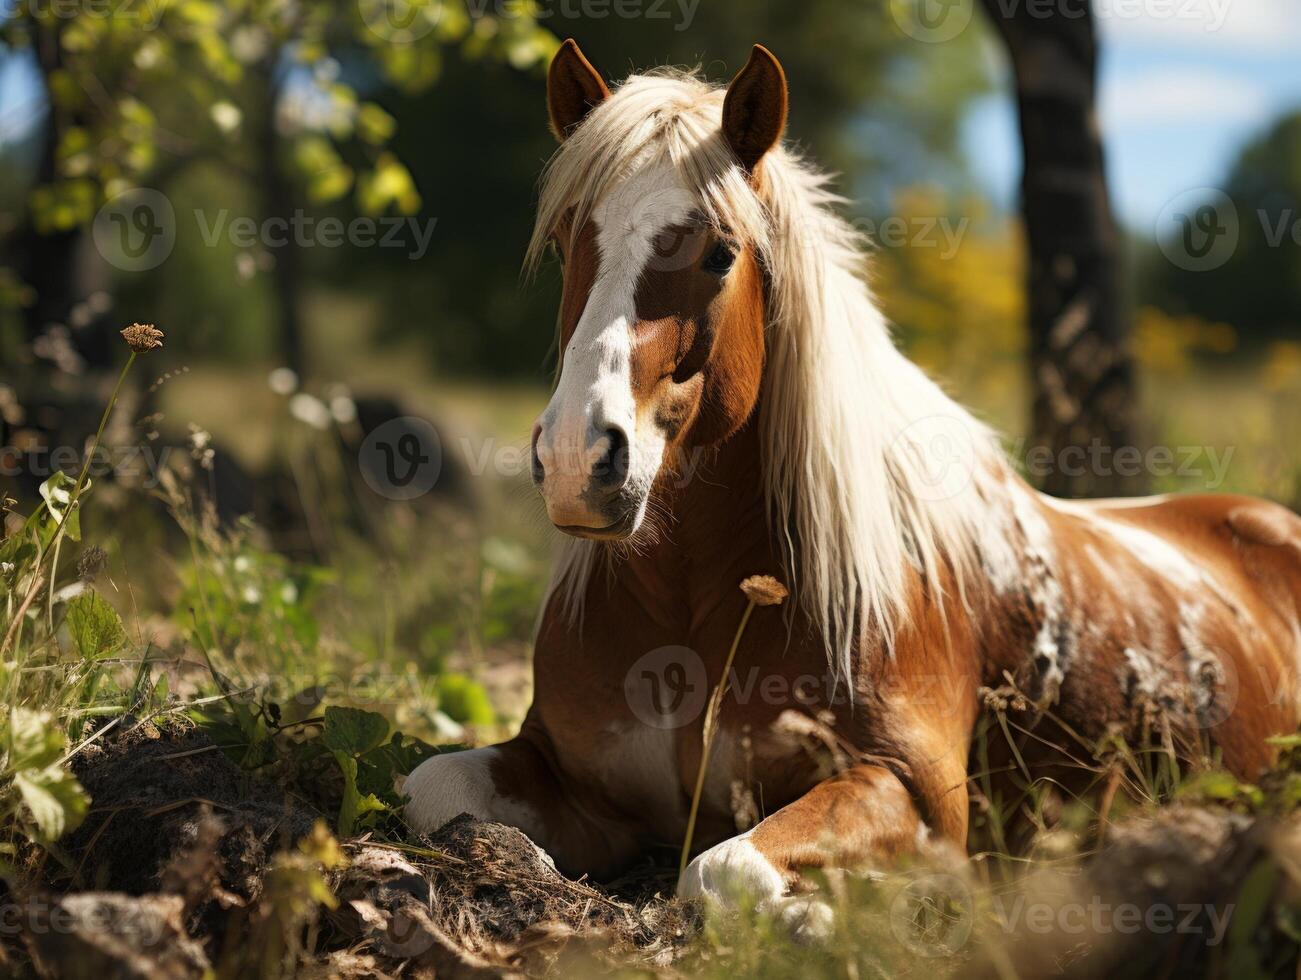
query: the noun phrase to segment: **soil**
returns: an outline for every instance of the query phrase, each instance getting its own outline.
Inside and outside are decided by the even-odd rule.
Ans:
[[[214,970],[217,976],[244,976],[252,969],[247,950],[262,947],[268,926],[278,927],[285,895],[269,880],[289,866],[276,855],[295,854],[295,842],[310,834],[321,816],[288,789],[249,777],[195,726],[127,723],[78,755],[73,769],[94,802],[82,826],[63,841],[63,866],[46,861],[45,888],[6,899],[20,911],[18,935],[0,935],[0,970],[10,976],[180,978]],[[461,816],[414,846],[360,838],[340,843],[347,859],[326,881],[335,906],[291,933],[308,936],[305,948],[281,950],[282,957],[301,957],[300,975],[312,977],[499,976],[542,968],[579,949],[652,965],[669,964],[699,928],[697,911],[670,898],[672,878],[647,867],[608,888],[564,878],[526,837],[513,828]]]

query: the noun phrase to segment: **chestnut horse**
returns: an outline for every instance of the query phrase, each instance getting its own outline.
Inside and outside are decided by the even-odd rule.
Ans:
[[[744,893],[779,915],[805,915],[809,901],[788,894],[803,868],[868,866],[943,840],[965,848],[968,818],[967,764],[984,691],[1006,685],[1084,740],[1162,719],[1168,730],[1210,739],[1229,768],[1247,778],[1272,761],[1268,736],[1296,730],[1301,639],[1301,518],[1273,503],[1228,495],[1064,503],[1034,492],[1014,472],[992,435],[897,351],[864,283],[865,247],[840,216],[824,178],[781,143],[788,101],[780,63],[759,45],[726,90],[673,70],[632,76],[612,92],[571,40],[550,65],[549,118],[561,145],[544,173],[530,261],[554,246],[563,264],[558,384],[533,433],[533,475],[550,519],[567,537],[535,639],[535,699],[517,737],[498,745],[431,758],[408,777],[407,821],[425,832],[464,812],[518,826],[567,873],[610,874],[655,844],[682,845],[701,755],[705,708],[748,602],[737,583],[755,573],[774,575],[792,590],[784,605],[756,608],[741,638],[708,761],[695,840],[701,845],[678,888],[725,903]],[[737,800],[747,800],[758,821],[738,835]],[[808,746],[810,730],[840,759],[834,768]]]

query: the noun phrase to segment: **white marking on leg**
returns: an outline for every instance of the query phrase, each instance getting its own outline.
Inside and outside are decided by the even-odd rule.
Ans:
[[[701,899],[715,911],[728,911],[751,901],[759,913],[773,916],[799,941],[812,943],[826,940],[834,925],[834,914],[825,900],[817,895],[786,896],[786,879],[749,839],[754,831],[748,831],[706,850],[689,864],[678,887],[679,897]]]
[[[730,907],[743,897],[755,900],[760,904],[782,897],[787,887],[783,876],[750,841],[752,830],[707,849],[689,864],[678,887],[679,897],[700,899]]]
[[[534,808],[521,801],[498,793],[490,768],[493,761],[501,755],[496,746],[434,756],[422,763],[405,779],[404,791],[410,799],[404,810],[405,821],[418,833],[431,833],[462,813],[468,813],[479,819],[492,820],[516,827],[536,841],[541,830],[541,821]]]

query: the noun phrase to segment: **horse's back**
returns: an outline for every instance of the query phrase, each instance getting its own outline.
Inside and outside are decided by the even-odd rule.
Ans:
[[[1141,716],[1145,702],[1175,705],[1178,724],[1210,733],[1230,769],[1250,777],[1274,756],[1268,737],[1296,730],[1301,690],[1301,518],[1279,505],[1244,496],[1206,494],[1082,502],[1045,499],[1061,555],[1068,555],[1074,574],[1064,578],[1077,647],[1062,688],[1063,710],[1081,724]]]
[[[1094,506],[1106,516],[1156,534],[1214,573],[1246,578],[1284,624],[1293,640],[1301,614],[1301,517],[1283,505],[1259,498],[1227,494],[1193,494],[1146,498],[1099,500]]]

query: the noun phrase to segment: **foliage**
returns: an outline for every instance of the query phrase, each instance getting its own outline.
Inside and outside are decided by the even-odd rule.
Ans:
[[[1301,215],[1301,112],[1293,112],[1278,119],[1241,150],[1225,179],[1221,198],[1208,197],[1200,204],[1213,207],[1218,226],[1237,233],[1236,246],[1211,268],[1183,269],[1155,250],[1145,257],[1139,278],[1142,299],[1177,315],[1192,314],[1213,321],[1233,323],[1245,343],[1258,347],[1294,336],[1301,325]]]
[[[380,214],[392,207],[409,214],[419,207],[419,197],[403,164],[386,148],[396,131],[393,118],[340,74],[341,59],[369,58],[385,81],[406,91],[421,92],[436,80],[443,46],[462,43],[526,69],[544,60],[554,49],[554,40],[528,16],[512,18],[496,33],[474,26],[459,0],[412,0],[410,22],[396,26],[381,5],[349,2],[282,3],[187,1],[113,5],[69,13],[64,8],[43,3],[20,4],[0,36],[11,49],[34,51],[43,74],[57,135],[57,170],[54,180],[33,189],[31,201],[36,226],[46,233],[87,224],[103,200],[174,169],[178,162],[212,156],[239,170],[248,168],[250,148],[278,110],[286,114],[287,158],[303,179],[308,201],[323,204],[352,192],[361,211]]]

